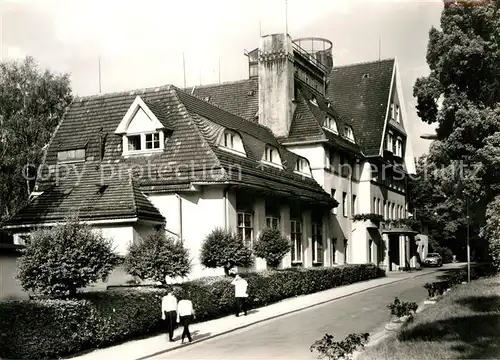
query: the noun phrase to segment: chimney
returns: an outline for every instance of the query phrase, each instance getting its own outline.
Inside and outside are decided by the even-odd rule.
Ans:
[[[259,105],[259,123],[271,129],[271,130],[276,137],[288,137],[294,110],[294,72],[292,38],[286,34],[273,34],[262,37],[260,40],[258,63]]]

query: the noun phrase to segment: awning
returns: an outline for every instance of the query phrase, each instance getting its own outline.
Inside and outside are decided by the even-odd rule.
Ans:
[[[382,230],[382,234],[389,234],[408,235],[417,235],[418,233],[418,232],[413,230],[410,228],[392,228],[390,229],[384,229]]]

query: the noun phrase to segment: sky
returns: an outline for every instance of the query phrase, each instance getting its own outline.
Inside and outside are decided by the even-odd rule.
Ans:
[[[443,4],[441,0],[284,0],[40,0],[0,0],[1,34],[0,56],[4,60],[33,56],[43,68],[70,73],[74,95],[82,96],[99,93],[99,62],[101,71],[101,91],[105,93],[169,84],[184,87],[183,57],[186,71],[186,86],[238,80],[248,78],[248,61],[243,52],[257,48],[260,35],[283,32],[287,29],[292,38],[316,36],[330,39],[333,43],[334,65],[340,65],[396,57],[398,61],[407,111],[407,120],[416,157],[428,151],[429,141],[420,139],[421,134],[434,132],[434,127],[421,122],[416,113],[412,87],[416,79],[430,73],[425,58],[430,27],[438,27]]]

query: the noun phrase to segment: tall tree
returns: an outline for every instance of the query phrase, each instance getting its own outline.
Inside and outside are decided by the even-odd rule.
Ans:
[[[468,214],[470,219],[472,239],[476,239],[479,233],[479,229],[485,225],[485,214],[487,205],[499,192],[498,185],[500,177],[491,175],[492,161],[486,161],[494,146],[495,141],[491,137],[500,131],[499,103],[500,99],[500,17],[497,11],[497,0],[477,2],[467,2],[445,1],[441,19],[441,29],[432,28],[429,33],[429,41],[427,55],[427,62],[431,71],[428,76],[417,79],[414,88],[414,95],[417,99],[417,111],[423,122],[437,124],[437,132],[438,140],[431,150],[429,156],[429,161],[447,175],[436,180],[445,196],[431,206],[443,208],[447,216],[449,230],[454,230],[457,241],[465,243]]]
[[[0,222],[12,216],[27,199],[34,183],[26,179],[33,179],[42,160],[44,146],[47,145],[65,110],[72,100],[72,96],[69,75],[55,73],[49,70],[41,70],[38,65],[32,57],[27,57],[23,60],[0,63]]]

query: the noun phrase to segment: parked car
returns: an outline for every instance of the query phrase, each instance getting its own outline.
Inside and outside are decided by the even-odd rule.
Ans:
[[[424,266],[429,266],[427,267],[435,266],[439,267],[443,266],[443,261],[441,255],[437,253],[429,253],[425,259],[424,262]]]

